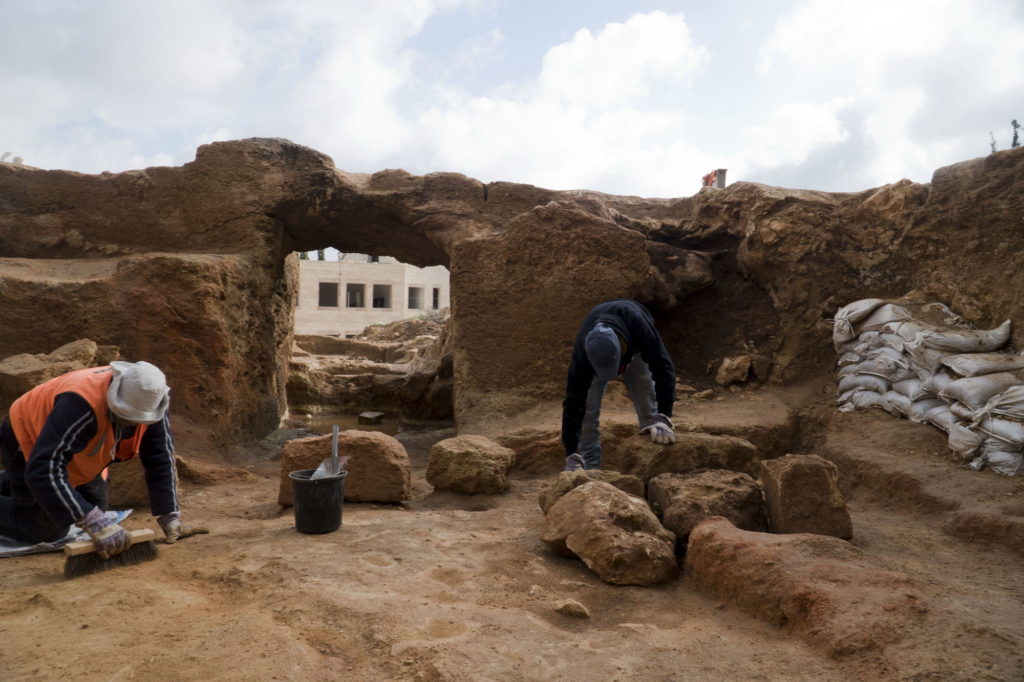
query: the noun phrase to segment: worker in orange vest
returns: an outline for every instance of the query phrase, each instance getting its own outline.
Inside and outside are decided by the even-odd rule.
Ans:
[[[127,531],[104,514],[107,504],[106,468],[113,462],[122,462],[138,455],[144,468],[152,512],[170,543],[189,532],[182,524],[176,488],[172,438],[168,418],[169,390],[164,373],[149,362],[113,362],[107,366],[73,371],[45,382],[19,397],[11,406],[8,416],[0,427],[0,454],[5,472],[0,473],[0,534],[31,543],[58,541],[67,534],[72,523],[79,524],[98,545],[98,553],[106,559],[125,550],[131,542]]]

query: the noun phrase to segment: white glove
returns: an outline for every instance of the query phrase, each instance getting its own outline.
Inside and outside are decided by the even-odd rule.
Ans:
[[[654,418],[652,424],[640,430],[640,434],[649,433],[652,442],[663,445],[671,444],[676,442],[676,436],[674,432],[674,425],[668,416],[658,413]]]
[[[584,469],[584,462],[582,456],[578,453],[571,453],[566,459],[565,471],[575,471]]]

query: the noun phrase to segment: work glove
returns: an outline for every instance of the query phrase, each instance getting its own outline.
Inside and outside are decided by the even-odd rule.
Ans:
[[[640,430],[640,434],[649,433],[652,442],[663,445],[671,444],[676,442],[676,436],[674,432],[674,426],[670,418],[663,414],[659,413],[654,416],[652,424]]]
[[[126,550],[131,544],[131,539],[127,532],[114,521],[106,517],[105,513],[98,507],[93,507],[78,523],[94,542],[97,548],[97,553],[101,558],[106,559],[119,554]]]
[[[164,533],[166,544],[174,544],[177,540],[187,538],[197,534],[205,534],[209,532],[208,528],[187,526],[182,524],[180,512],[176,511],[158,517],[157,521]]]
[[[574,453],[566,457],[565,471],[575,471],[584,469],[584,461],[582,457],[579,453]]]

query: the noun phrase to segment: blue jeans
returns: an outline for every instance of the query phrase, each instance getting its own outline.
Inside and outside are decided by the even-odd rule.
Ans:
[[[651,424],[657,413],[653,378],[646,364],[637,354],[623,372],[622,377],[637,415],[638,425],[641,429]],[[607,383],[595,377],[588,392],[585,415],[583,420],[579,446],[585,469],[600,469],[601,454],[599,427],[601,404]]]

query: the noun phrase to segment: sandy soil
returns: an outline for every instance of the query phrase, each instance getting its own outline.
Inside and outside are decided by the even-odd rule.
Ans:
[[[656,589],[604,585],[579,562],[550,554],[539,539],[543,519],[536,500],[546,477],[515,477],[510,493],[500,496],[467,496],[433,492],[423,477],[429,445],[451,431],[400,433],[413,459],[415,499],[405,506],[345,504],[342,529],[316,537],[295,532],[291,513],[277,507],[278,466],[271,447],[253,450],[244,475],[227,475],[216,485],[185,487],[183,505],[189,521],[211,527],[212,533],[161,548],[158,560],[67,581],[62,576],[63,555],[37,555],[0,562],[0,679],[163,680],[337,679],[342,680],[726,680],[822,680],[877,679],[886,667],[871,660],[833,660],[781,631],[698,594],[684,580]],[[947,671],[963,669],[964,678],[1024,679],[1020,625],[1024,620],[1024,568],[1018,555],[953,539],[917,517],[859,501],[856,494],[851,501],[857,546],[912,574],[937,600],[951,603],[958,615],[951,627],[967,622],[956,647],[937,645],[934,651],[915,651],[948,674],[920,674],[917,679],[951,679]],[[587,607],[590,618],[572,618],[554,610],[569,598]],[[128,527],[156,526],[141,509],[128,520]],[[995,653],[978,673],[978,646]],[[215,462],[214,453],[182,453]]]

